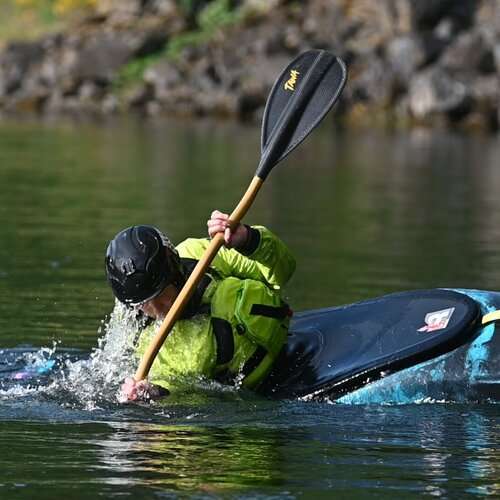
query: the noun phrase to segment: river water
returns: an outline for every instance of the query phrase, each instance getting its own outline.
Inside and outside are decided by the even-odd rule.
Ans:
[[[5,122],[0,125],[0,219],[2,231],[0,250],[0,498],[122,497],[145,498],[341,498],[415,498],[426,495],[451,499],[500,494],[500,413],[498,404],[424,399],[408,404],[342,404],[331,402],[269,401],[242,391],[207,384],[194,393],[178,394],[155,405],[120,405],[115,398],[120,379],[135,369],[134,361],[123,356],[124,333],[117,318],[108,318],[114,303],[104,279],[103,254],[108,241],[121,228],[138,223],[154,224],[165,230],[174,241],[206,234],[206,218],[213,208],[230,211],[250,181],[259,157],[259,128],[228,123],[115,120],[104,122]],[[401,290],[441,286],[500,290],[500,137],[463,136],[442,131],[415,130],[410,133],[345,132],[327,122],[269,176],[246,221],[267,225],[284,238],[298,258],[298,269],[285,294],[296,311],[347,303]]]

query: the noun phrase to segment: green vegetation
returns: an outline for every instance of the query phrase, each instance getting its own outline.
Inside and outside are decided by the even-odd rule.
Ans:
[[[221,28],[241,21],[245,15],[242,8],[233,6],[233,0],[177,0],[183,14],[187,18],[191,18],[189,24],[189,31],[185,31],[170,39],[162,51],[131,61],[123,67],[116,78],[113,85],[116,90],[121,92],[141,80],[146,69],[163,58],[174,59],[178,57],[186,47],[199,46],[209,41]],[[95,8],[100,0],[0,0],[2,4],[0,11],[0,43],[18,39],[20,34],[22,40],[35,39],[52,32],[64,30],[70,21]]]
[[[197,30],[181,34],[170,41],[166,49],[166,56],[170,58],[174,58],[178,56],[183,49],[188,46],[199,45],[208,41],[214,34],[218,30],[223,27],[240,21],[243,17],[240,9],[232,9],[230,0],[214,0],[199,12],[197,19]]]
[[[182,51],[187,47],[199,46],[207,42],[215,35],[217,31],[226,26],[237,23],[243,19],[243,14],[240,8],[233,9],[231,5],[231,0],[213,0],[200,10],[196,17],[196,29],[182,33],[169,40],[164,50],[156,54],[151,55],[132,61],[123,67],[115,81],[114,86],[116,90],[123,90],[136,83],[141,80],[146,69],[150,66],[163,58],[172,59],[179,57]],[[181,5],[186,12],[192,12],[194,3],[193,0],[181,0]]]
[[[27,40],[35,39],[46,34],[63,29],[69,19],[84,12],[94,8],[99,0],[1,0],[0,17],[0,43],[18,39]]]

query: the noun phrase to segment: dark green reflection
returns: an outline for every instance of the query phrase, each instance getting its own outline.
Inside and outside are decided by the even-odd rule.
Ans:
[[[0,421],[0,498],[62,498],[66,495],[76,498],[111,497],[128,495],[139,498],[197,495],[250,498],[255,496],[287,498],[339,496],[343,498],[357,498],[366,494],[383,498],[417,498],[426,495],[455,498],[488,494],[498,496],[499,452],[498,413],[492,406],[416,405],[397,407],[350,407],[287,402],[283,407],[255,405],[240,407],[234,402],[229,406],[182,409],[178,407],[135,409],[134,414],[146,421],[152,417],[167,424],[130,421],[94,423],[73,421],[66,424],[54,422]],[[239,419],[254,417],[256,422],[242,424]],[[220,410],[233,408],[235,416]]]

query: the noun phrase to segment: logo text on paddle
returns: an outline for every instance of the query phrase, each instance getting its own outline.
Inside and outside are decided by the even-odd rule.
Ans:
[[[448,325],[453,313],[455,309],[454,307],[427,313],[424,319],[426,325],[422,327],[417,330],[419,332],[432,332],[438,330],[445,329]]]
[[[296,70],[291,70],[290,74],[290,78],[285,82],[284,87],[285,90],[288,90],[293,92],[295,90],[295,86],[300,72]]]

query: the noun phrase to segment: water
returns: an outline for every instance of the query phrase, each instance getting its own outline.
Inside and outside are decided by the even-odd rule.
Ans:
[[[130,339],[116,318],[102,324],[114,305],[103,276],[103,254],[108,240],[121,228],[136,223],[154,223],[168,232],[174,241],[206,233],[205,221],[212,208],[231,210],[248,184],[258,161],[259,129],[226,123],[114,121],[99,123],[0,123],[0,219],[2,231],[0,250],[0,498],[114,497],[157,498],[244,498],[419,497],[423,495],[460,498],[500,494],[500,417],[498,404],[467,404],[422,399],[410,405],[362,405],[264,400],[250,393],[203,383],[193,393],[179,394],[153,405],[119,405],[116,398],[120,380],[136,366],[127,349]],[[321,127],[310,140],[272,173],[251,210],[247,221],[266,224],[282,236],[298,257],[299,268],[285,294],[296,310],[345,303],[399,290],[444,286],[500,290],[499,137],[463,136],[433,131],[388,134],[334,130],[331,124]]]

